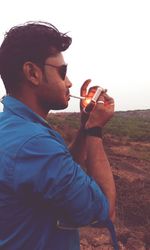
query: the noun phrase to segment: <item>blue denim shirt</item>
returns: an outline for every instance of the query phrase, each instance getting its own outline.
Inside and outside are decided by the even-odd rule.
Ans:
[[[97,221],[102,222],[108,217],[108,202],[102,191],[93,179],[86,174],[76,162],[74,162],[61,136],[49,126],[45,120],[36,114],[24,104],[12,97],[6,96],[3,100],[4,110],[0,115],[0,249],[7,250],[79,250],[79,236],[77,228]]]

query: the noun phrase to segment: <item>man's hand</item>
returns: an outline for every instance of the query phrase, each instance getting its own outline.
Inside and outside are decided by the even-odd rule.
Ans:
[[[102,93],[99,98],[98,101],[101,101],[105,103],[97,103],[94,108],[90,113],[89,117],[86,123],[85,124],[85,128],[98,127],[104,127],[107,122],[111,119],[114,113],[114,102],[113,98],[111,98],[108,94],[104,93]]]
[[[85,97],[86,99],[80,101],[81,119],[81,126],[87,129],[87,128],[96,127],[103,127],[112,117],[114,113],[114,100],[103,91],[102,92],[98,100],[99,101],[104,102],[102,103],[97,103],[93,109],[90,113],[86,113],[85,114],[84,109],[88,104],[95,93],[98,87],[99,86],[94,86],[89,89],[87,93],[87,88],[90,82],[91,82],[90,78],[83,83],[83,84],[81,88],[81,96]]]
[[[86,98],[85,100],[81,100],[80,103],[80,109],[82,112],[83,108],[85,108],[87,106],[94,95],[96,91],[99,86],[94,86],[90,88],[89,88],[88,92],[87,90],[89,83],[90,85],[91,79],[89,79],[85,81],[81,87],[80,94],[81,96]]]

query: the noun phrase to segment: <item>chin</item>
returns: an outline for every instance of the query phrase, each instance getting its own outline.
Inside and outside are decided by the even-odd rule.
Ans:
[[[51,108],[54,110],[62,110],[67,108],[68,107],[68,103],[64,103],[66,104],[60,104],[53,107]]]

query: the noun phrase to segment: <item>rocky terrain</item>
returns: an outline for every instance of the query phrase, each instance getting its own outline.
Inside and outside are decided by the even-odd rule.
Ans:
[[[149,153],[149,158],[150,158],[150,143],[130,142],[125,144],[110,137],[105,141],[106,148],[113,171],[117,189],[117,216],[115,225],[116,229],[117,236],[120,248],[120,250],[146,250],[150,249],[150,180],[150,174],[149,170],[150,166],[150,160],[146,159],[141,159],[140,152],[143,151],[146,149]],[[108,231],[103,229],[84,228],[80,230],[81,238],[81,250],[108,250],[113,249]],[[145,149],[142,151],[141,147]]]
[[[137,111],[116,112],[115,116],[108,126],[104,129],[104,143],[107,154],[112,167],[117,189],[117,213],[115,226],[120,250],[150,250],[150,170],[150,110],[135,110]],[[97,228],[85,227],[80,229],[80,242],[81,250],[109,250],[113,249],[111,239],[108,230],[104,228]],[[58,113],[56,114],[50,114],[48,120],[51,125],[62,134],[67,143],[71,141],[76,132],[79,125],[79,113]]]

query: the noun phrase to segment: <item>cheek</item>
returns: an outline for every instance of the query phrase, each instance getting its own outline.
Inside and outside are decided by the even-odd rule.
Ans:
[[[62,103],[66,102],[65,95],[66,97],[66,89],[65,89],[63,84],[58,84],[54,83],[54,84],[48,87],[46,93],[45,93],[47,101],[48,101],[52,104],[56,105],[56,106],[60,104],[64,104]]]
[[[40,93],[47,102],[52,103],[63,102],[66,94],[66,89],[65,82],[60,80],[59,78],[59,80],[55,77],[50,76],[48,77],[43,77],[42,86],[40,92]]]

